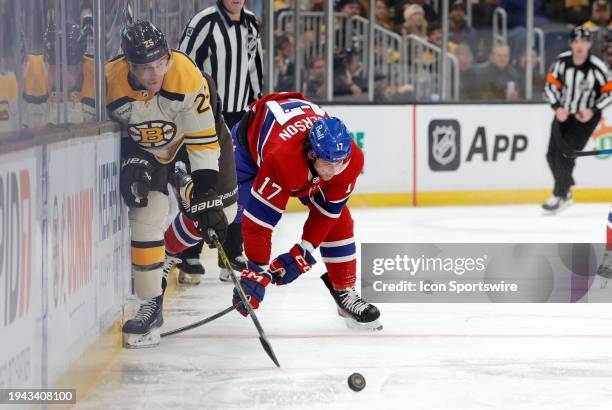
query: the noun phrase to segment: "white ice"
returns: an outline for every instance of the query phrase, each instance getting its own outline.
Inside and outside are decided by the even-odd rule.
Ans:
[[[270,286],[258,314],[282,366],[277,370],[261,348],[252,322],[234,312],[205,326],[163,340],[158,349],[122,350],[96,385],[76,407],[80,409],[116,408],[135,409],[371,409],[612,409],[612,313],[608,304],[379,304],[384,330],[377,333],[350,331],[336,314],[333,302],[319,278],[322,262],[313,270],[285,288]],[[555,217],[540,216],[539,206],[449,207],[352,210],[358,242],[604,242],[608,204],[577,204]],[[215,255],[208,250],[203,257],[208,272],[199,287],[179,287],[165,306],[165,331],[194,322],[230,305],[231,285],[219,281]],[[285,214],[274,237],[274,253],[285,251],[299,238],[305,214]],[[365,375],[367,386],[358,394],[348,389],[347,378],[353,371]]]

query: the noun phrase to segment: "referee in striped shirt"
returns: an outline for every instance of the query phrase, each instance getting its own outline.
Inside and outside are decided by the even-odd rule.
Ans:
[[[570,31],[570,51],[559,54],[548,73],[545,88],[545,94],[555,112],[547,155],[547,160],[555,181],[553,194],[542,206],[545,214],[554,214],[573,203],[570,187],[574,185],[572,174],[575,164],[574,159],[564,157],[563,152],[569,149],[582,150],[596,127],[601,117],[601,112],[612,100],[612,79],[609,69],[603,61],[590,53],[591,43],[591,31],[579,26]]]
[[[183,33],[179,43],[179,50],[188,55],[196,64],[200,70],[210,75],[215,81],[218,94],[222,102],[222,112],[226,123],[230,129],[240,121],[250,103],[262,96],[263,80],[262,46],[256,16],[244,8],[245,0],[218,0],[216,5],[203,10],[194,16],[189,22]],[[240,271],[246,267],[246,260],[242,253],[241,223],[230,223],[224,246],[233,268]],[[182,261],[179,267],[189,273],[205,273],[199,261],[202,243],[183,252],[180,256]],[[224,281],[231,281],[231,272],[227,271],[219,259],[217,264],[221,269],[219,278]]]
[[[179,50],[190,56],[199,68],[213,77],[223,104],[223,115],[230,129],[241,119],[249,103],[262,96],[263,78],[262,50],[259,29],[255,15],[244,8],[245,0],[218,0],[216,5],[199,12],[190,21],[184,31],[179,44]]]

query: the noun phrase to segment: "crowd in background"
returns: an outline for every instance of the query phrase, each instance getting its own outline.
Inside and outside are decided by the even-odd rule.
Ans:
[[[448,15],[448,52],[456,56],[459,69],[460,101],[525,100],[526,45],[526,0],[450,0],[450,9]],[[543,100],[542,91],[545,80],[545,70],[538,70],[542,58],[546,69],[558,53],[568,49],[568,33],[574,26],[582,25],[593,31],[592,53],[603,59],[610,66],[612,58],[612,6],[610,0],[534,0],[534,26],[543,30],[546,48],[543,54],[537,52],[539,39],[535,37],[532,55],[533,100]],[[403,37],[416,36],[437,47],[442,47],[442,26],[441,15],[429,0],[376,0],[374,13],[377,25]],[[347,47],[334,47],[334,97],[351,96],[359,97],[368,92],[365,69],[357,57],[361,43]],[[294,59],[296,46],[306,50],[314,35],[303,35],[297,45],[292,33],[277,31],[275,50],[276,72],[275,87],[278,91],[295,89]],[[420,99],[414,92],[417,84],[409,82],[393,87],[388,85],[391,79],[388,74],[376,72],[374,76],[374,95],[376,101],[412,101]],[[326,95],[324,85],[325,65],[322,55],[315,55],[305,61],[301,87],[310,98],[322,98]],[[334,10],[349,17],[360,16],[365,18],[369,16],[369,0],[337,0]],[[504,41],[494,41],[492,33],[493,15],[496,8],[502,8],[507,14],[507,36]],[[302,11],[324,12],[324,0],[301,1]],[[284,10],[291,10],[295,2],[288,0],[275,0],[274,5],[277,18]],[[426,64],[432,59],[426,50],[421,57]],[[468,21],[468,1],[471,3],[471,21]],[[323,36],[326,28],[322,27],[318,35]]]
[[[92,0],[66,0],[68,26],[61,29],[67,34],[67,64],[56,64],[55,57],[65,58],[56,45],[58,0],[43,0],[42,4],[0,0],[2,23],[0,29],[0,132],[53,124],[95,121],[94,51]],[[449,0],[448,25],[448,54],[455,57],[459,94],[458,101],[520,101],[526,99],[526,0]],[[376,0],[374,14],[377,28],[401,39],[418,39],[428,46],[409,57],[426,69],[415,76],[398,79],[397,72],[388,70],[401,59],[395,49],[374,48],[375,57],[384,53],[383,69],[376,67],[372,74],[374,102],[411,102],[440,100],[436,92],[424,87],[422,81],[435,78],[441,57],[431,50],[441,50],[443,37],[440,7],[442,0]],[[305,27],[296,39],[290,19],[296,4],[304,11],[323,16],[326,2],[322,0],[274,0],[273,91],[303,91],[308,98],[321,101],[327,98],[324,19],[315,27]],[[532,54],[533,101],[543,101],[542,93],[547,68],[557,54],[568,48],[568,32],[578,24],[592,30],[592,53],[603,59],[610,66],[612,62],[612,0],[534,0],[534,25],[544,31],[545,49],[541,48],[540,39],[535,37]],[[369,16],[369,0],[335,0],[335,44],[333,50],[333,99],[340,101],[367,101],[369,84],[366,59],[367,32],[342,43],[338,41],[347,25]],[[111,58],[118,53],[118,36],[123,25],[127,8],[125,0],[106,0],[105,12],[107,45],[106,57]],[[179,3],[166,2],[185,9],[159,28],[168,32],[169,43],[175,45],[187,19],[200,9],[215,2],[191,0]],[[498,7],[507,12],[507,35],[503,41],[493,40],[493,16]],[[268,52],[265,35],[268,22],[260,15],[264,52]],[[246,4],[261,12],[266,2],[251,0]],[[302,58],[296,63],[296,48],[302,52]],[[159,23],[166,17],[159,9]],[[300,71],[296,82],[296,65]],[[324,47],[311,47],[317,42]],[[188,11],[186,3],[193,5]]]

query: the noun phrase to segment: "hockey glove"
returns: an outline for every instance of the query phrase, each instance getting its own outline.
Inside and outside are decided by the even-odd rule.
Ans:
[[[316,262],[315,259],[309,251],[305,249],[299,244],[295,244],[288,253],[283,253],[273,260],[269,267],[269,271],[273,277],[273,281],[278,285],[284,285],[290,283],[303,273],[311,269]]]
[[[247,262],[247,267],[243,271],[240,279],[240,283],[245,292],[250,303],[253,309],[257,309],[264,298],[266,286],[272,281],[271,275],[259,266],[250,262]],[[237,290],[234,287],[232,303],[235,304],[241,301]],[[237,309],[245,318],[248,314],[246,309],[242,304]]]
[[[212,248],[215,246],[208,234],[208,229],[212,228],[217,235],[220,242],[225,240],[228,224],[227,219],[223,210],[223,204],[217,193],[213,189],[209,189],[206,193],[192,197],[189,209],[187,213],[189,218],[196,222],[197,228],[201,233],[204,241]]]
[[[142,208],[147,206],[148,202],[147,196],[148,196],[151,186],[153,167],[148,160],[135,157],[124,159],[122,164],[120,176],[120,191],[127,206],[134,208]]]

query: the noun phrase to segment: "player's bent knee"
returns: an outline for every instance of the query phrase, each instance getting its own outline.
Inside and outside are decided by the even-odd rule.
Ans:
[[[164,227],[166,216],[168,212],[168,203],[167,196],[161,192],[153,191],[149,194],[147,207],[141,208],[130,208],[128,216],[129,217],[132,240],[141,241],[154,241],[163,239]]]

